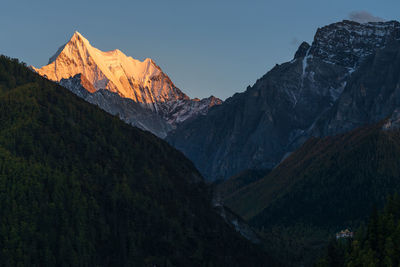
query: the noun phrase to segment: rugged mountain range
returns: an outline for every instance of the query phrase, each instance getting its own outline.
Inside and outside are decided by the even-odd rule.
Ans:
[[[317,30],[312,44],[302,43],[296,53],[293,60],[276,66],[245,91],[229,98],[221,105],[214,108],[206,115],[179,125],[167,138],[169,142],[182,151],[189,157],[208,180],[223,179],[247,169],[269,169],[274,167],[311,136],[326,136],[349,130],[366,123],[376,122],[385,116],[389,116],[397,104],[397,97],[399,73],[397,61],[400,36],[400,23],[396,21],[367,23],[363,24],[350,21],[343,21],[323,27]]]
[[[212,97],[201,100],[197,99],[191,99],[173,84],[169,77],[151,59],[147,58],[143,62],[126,56],[118,49],[106,52],[101,51],[95,48],[80,33],[75,32],[71,39],[64,45],[59,48],[55,55],[50,58],[48,65],[39,69],[32,67],[39,74],[53,81],[58,82],[74,92],[82,92],[83,87],[88,93],[79,94],[90,102],[98,105],[109,113],[118,114],[127,122],[146,130],[150,131],[161,137],[165,137],[168,131],[176,127],[176,125],[186,120],[191,119],[200,114],[205,115],[211,106],[222,103],[218,98]],[[100,90],[107,90],[108,92],[97,92]]]
[[[244,92],[233,96],[220,106],[221,101],[213,97],[200,100],[191,99],[181,92],[150,58],[142,62],[125,56],[120,50],[103,52],[93,47],[83,36],[76,32],[68,43],[61,47],[50,60],[48,65],[36,70],[41,75],[58,82],[92,103],[98,105],[109,113],[117,115],[130,124],[164,137],[169,134],[167,140],[189,157],[208,180],[224,179],[247,169],[271,169],[310,137],[332,135],[350,130],[358,126],[375,122],[391,114],[398,104],[397,49],[400,38],[400,25],[397,21],[368,23],[362,24],[350,21],[342,21],[318,29],[311,45],[305,42],[300,45],[292,61],[277,65]]]

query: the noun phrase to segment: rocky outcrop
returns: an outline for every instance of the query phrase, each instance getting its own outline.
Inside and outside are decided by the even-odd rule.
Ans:
[[[149,131],[163,139],[172,128],[161,116],[149,109],[145,105],[135,102],[128,98],[123,98],[116,93],[103,89],[97,90],[92,93],[87,90],[91,86],[85,77],[80,74],[78,74],[69,79],[61,79],[60,84],[88,102],[96,105],[107,112],[113,115],[118,115],[121,119],[127,123],[144,130]]]
[[[165,102],[159,105],[159,111],[167,122],[174,127],[179,124],[196,117],[199,115],[203,115],[207,114],[210,108],[216,105],[222,104],[222,101],[220,99],[213,96],[202,99],[186,99],[174,101]]]

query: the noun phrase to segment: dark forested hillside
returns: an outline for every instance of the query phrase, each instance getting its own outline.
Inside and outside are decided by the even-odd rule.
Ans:
[[[374,209],[366,226],[360,227],[355,233],[354,238],[344,239],[332,240],[327,248],[325,256],[318,262],[317,266],[380,266],[399,266],[400,262],[400,199],[397,193],[393,197],[390,196],[383,210],[378,212]]]
[[[257,266],[268,265],[268,258],[255,247],[240,236],[232,229],[212,210],[209,192],[191,162],[165,142],[151,134],[126,125],[118,119],[83,101],[67,90],[33,73],[22,64],[2,56],[0,62],[0,265],[9,266],[212,266]]]
[[[380,123],[375,125],[357,129],[345,134],[321,139],[315,138],[311,139],[291,155],[270,173],[263,178],[249,185],[225,198],[225,205],[249,221],[251,225],[257,227],[269,241],[276,240],[268,245],[278,250],[277,253],[286,253],[300,257],[316,255],[316,251],[323,247],[329,236],[344,228],[355,228],[367,218],[375,205],[379,207],[383,205],[388,195],[400,191],[400,131],[394,127],[387,129],[387,123]],[[283,245],[277,249],[279,242]]]
[[[234,194],[248,185],[262,178],[268,174],[272,170],[268,169],[250,169],[242,172],[238,174],[233,176],[226,180],[220,180],[214,183],[214,193],[216,198],[222,201],[227,197],[229,200],[230,195],[236,195]]]
[[[261,225],[278,223],[289,224],[294,221],[317,224],[323,226],[329,224],[334,226],[352,222],[367,217],[375,204],[383,204],[388,194],[393,193],[400,189],[400,132],[396,130],[382,130],[382,123],[376,125],[357,129],[346,134],[321,139],[315,138],[308,141],[297,151],[291,155],[268,175],[233,195],[226,201],[227,205],[257,225]]]

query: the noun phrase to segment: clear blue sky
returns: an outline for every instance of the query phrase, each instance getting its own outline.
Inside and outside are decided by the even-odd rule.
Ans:
[[[168,74],[174,83],[191,97],[205,97],[211,94],[224,99],[236,92],[244,91],[247,85],[251,85],[274,65],[291,59],[301,41],[311,42],[316,29],[321,26],[348,18],[352,11],[365,11],[387,20],[400,20],[400,0],[394,0],[334,0],[323,0],[225,1],[183,1],[166,0],[132,1],[90,1],[4,0],[0,5],[0,53],[16,58],[37,67],[47,64],[48,58],[77,30],[81,33],[96,47],[102,50],[121,49],[125,54],[141,60],[150,56]]]

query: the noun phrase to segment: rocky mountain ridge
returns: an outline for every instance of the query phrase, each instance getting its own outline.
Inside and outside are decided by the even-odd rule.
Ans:
[[[152,59],[146,58],[143,62],[127,56],[118,49],[104,52],[92,46],[89,41],[76,31],[71,39],[56,52],[49,60],[49,64],[40,68],[31,67],[37,73],[53,81],[58,82],[73,92],[79,92],[79,96],[86,98],[90,96],[91,102],[112,114],[120,114],[122,119],[133,125],[152,132],[160,137],[165,137],[168,131],[175,128],[177,124],[201,114],[206,114],[211,106],[219,104],[223,101],[213,97],[201,100],[191,99],[172,83],[170,79]],[[100,90],[107,90],[108,92],[97,94]],[[82,91],[82,86],[89,94]],[[72,79],[69,83],[68,79]]]
[[[327,62],[334,64],[338,64],[353,69],[357,67],[361,60],[374,53],[376,49],[383,48],[390,40],[400,39],[400,23],[396,21],[360,23],[352,21],[344,20],[344,21],[332,24],[318,29],[315,35],[313,43],[310,51],[310,55],[320,58]]]
[[[359,69],[370,68],[369,61],[376,54],[380,59],[384,53],[376,52],[395,45],[400,37],[400,23],[395,21],[367,23],[363,24],[350,21],[343,21],[317,29],[312,45],[305,43],[301,44],[292,61],[277,65],[244,92],[236,94],[217,107],[211,110],[207,115],[182,124],[167,137],[170,143],[185,153],[208,180],[223,179],[247,169],[273,168],[289,153],[295,150],[311,136],[323,136],[340,132],[321,130],[317,126],[333,120],[329,116],[339,103],[346,102],[344,97],[348,92],[354,77],[361,75]],[[392,109],[388,109],[369,122],[375,122],[385,115],[389,116]],[[382,77],[397,76],[396,67],[387,75],[381,72],[376,73]],[[359,123],[352,124],[348,130],[368,121],[359,119]],[[394,63],[394,58],[386,57]],[[356,112],[366,112],[365,108]],[[394,51],[391,56],[396,56]],[[386,105],[382,101],[380,105]]]
[[[63,79],[58,83],[61,85],[87,101],[98,106],[107,112],[113,115],[118,115],[122,120],[131,125],[150,132],[154,133],[160,137],[165,137],[168,131],[172,129],[171,125],[167,123],[164,119],[152,110],[147,108],[147,106],[136,102],[128,98],[122,98],[116,93],[105,89],[101,89],[93,91],[90,90],[91,85],[84,76],[78,74],[73,77],[68,79]]]

